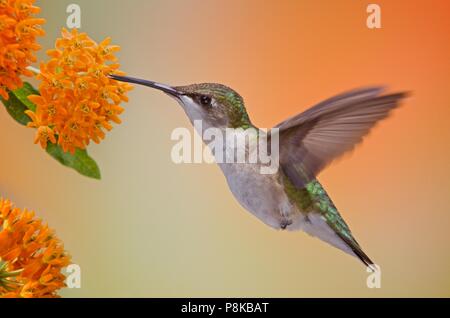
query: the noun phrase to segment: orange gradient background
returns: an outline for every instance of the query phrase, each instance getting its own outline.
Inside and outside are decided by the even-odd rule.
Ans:
[[[341,1],[175,0],[167,1],[127,0],[77,0],[82,9],[82,29],[98,41],[109,35],[121,46],[120,61],[127,74],[177,85],[202,82],[218,82],[231,86],[241,93],[254,123],[261,127],[270,127],[328,97],[352,88],[376,84],[386,85],[390,91],[408,90],[414,93],[393,116],[378,126],[355,152],[329,167],[319,177],[367,253],[382,267],[382,289],[367,289],[366,284],[367,273],[357,260],[303,233],[282,233],[271,230],[241,208],[231,195],[218,168],[213,165],[174,165],[170,158],[173,128],[190,126],[179,106],[161,93],[138,86],[132,93],[122,121],[101,145],[93,145],[88,149],[102,169],[102,181],[87,179],[61,166],[33,144],[33,131],[16,124],[0,106],[0,195],[14,200],[18,206],[32,208],[56,230],[82,271],[82,289],[65,289],[61,295],[68,297],[156,297],[167,296],[190,297],[316,297],[373,297],[450,296],[450,197],[450,34],[450,1],[377,1],[382,10],[382,29],[372,31],[366,27],[368,1]],[[46,49],[51,48],[67,18],[66,8],[72,1],[41,0],[42,14],[47,20],[47,36],[40,41]]]

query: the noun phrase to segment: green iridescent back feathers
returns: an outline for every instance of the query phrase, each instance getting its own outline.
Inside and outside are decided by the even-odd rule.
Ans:
[[[320,213],[326,220],[329,225],[336,231],[350,240],[357,244],[355,239],[354,239],[348,226],[340,215],[337,209],[319,181],[314,180],[307,184],[305,188],[300,189],[294,186],[287,176],[283,176],[283,180],[286,192],[290,200],[298,206],[300,210],[307,214],[310,213]]]

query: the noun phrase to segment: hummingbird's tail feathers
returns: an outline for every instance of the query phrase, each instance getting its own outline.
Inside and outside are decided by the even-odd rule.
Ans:
[[[341,215],[324,188],[317,179],[307,185],[306,190],[309,196],[310,204],[308,207],[310,211],[306,216],[302,229],[309,234],[318,238],[342,250],[347,253],[360,259],[365,265],[370,267],[374,266],[374,262],[366,255],[352,234],[350,228]]]
[[[366,266],[373,270],[375,264],[362,250],[362,249],[351,234],[349,230],[339,230],[326,221],[320,213],[312,213],[307,216],[307,221],[302,225],[301,229],[308,234],[321,240],[339,249],[352,256],[356,257]]]
[[[352,240],[348,238],[340,233],[337,232],[337,235],[349,246],[356,257],[358,257],[363,264],[368,267],[373,271],[376,271],[375,264],[363,251],[359,244],[354,239]]]

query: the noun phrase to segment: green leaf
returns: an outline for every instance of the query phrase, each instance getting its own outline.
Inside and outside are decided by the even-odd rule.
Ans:
[[[13,119],[17,121],[20,124],[26,126],[31,120],[25,113],[25,111],[29,109],[11,92],[9,94],[9,100],[6,100],[2,98],[1,99],[7,111]]]
[[[36,104],[35,106],[28,98],[28,96],[33,95],[40,95],[39,91],[34,88],[30,83],[24,81],[24,85],[20,88],[16,90],[13,91],[13,93],[17,99],[29,109],[35,112],[36,108]]]
[[[7,111],[11,116],[15,120],[22,125],[27,125],[31,120],[25,113],[26,110],[30,110],[35,111],[36,107],[28,98],[29,95],[39,95],[39,91],[36,90],[32,85],[27,82],[24,82],[23,87],[13,91],[9,91],[9,100],[1,99],[1,100],[5,106]]]
[[[55,144],[49,143],[47,147],[47,153],[51,155],[54,158],[62,164],[68,167],[72,168],[78,172],[82,175],[92,178],[100,180],[101,178],[101,174],[99,168],[97,164],[88,154],[86,150],[77,149],[73,155],[69,152],[65,153],[60,146]]]
[[[88,177],[96,179],[101,179],[101,174],[97,164],[88,154],[86,150],[76,150],[75,154],[68,153],[64,152],[60,146],[49,142],[46,151],[50,155],[62,164],[70,168],[72,168],[81,174]],[[26,110],[36,111],[36,107],[32,102],[28,100],[28,95],[39,95],[39,92],[29,83],[25,82],[22,88],[9,92],[9,100],[5,100],[0,97],[8,112],[11,116],[14,119],[19,123],[26,126],[31,120],[25,113]]]

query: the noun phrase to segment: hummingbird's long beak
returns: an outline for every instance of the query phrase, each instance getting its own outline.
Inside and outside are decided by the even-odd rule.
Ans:
[[[153,88],[164,92],[174,97],[179,97],[185,93],[178,91],[174,88],[168,85],[155,82],[136,78],[124,76],[120,76],[112,74],[108,76],[113,79],[118,81],[136,84],[145,86]]]

